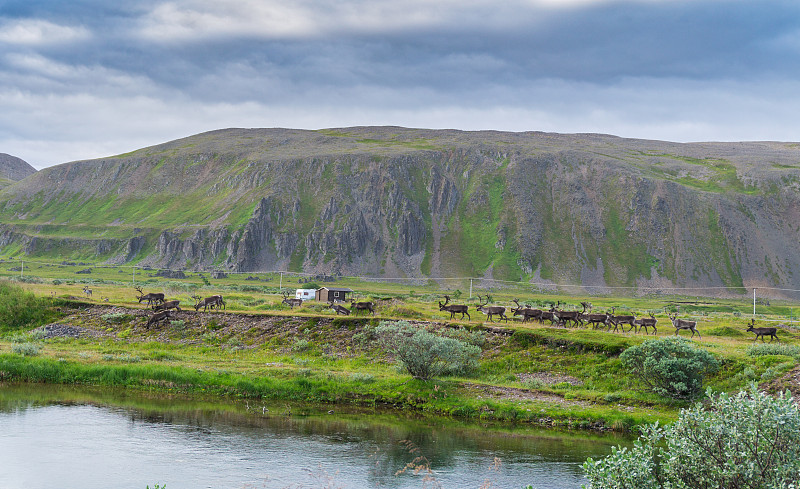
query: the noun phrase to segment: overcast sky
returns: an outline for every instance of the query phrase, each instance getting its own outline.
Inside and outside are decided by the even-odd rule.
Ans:
[[[598,132],[630,137],[679,141],[800,140],[800,2],[768,0],[409,0],[0,0],[0,152],[18,156],[38,168],[70,161],[113,155],[209,130],[231,127],[281,127],[313,129],[365,125],[522,131]]]

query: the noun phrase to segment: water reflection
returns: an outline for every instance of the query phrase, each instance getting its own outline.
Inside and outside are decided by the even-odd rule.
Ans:
[[[127,487],[140,489],[158,482],[170,488],[293,488],[330,487],[423,488],[423,479],[408,472],[398,477],[394,474],[416,457],[401,441],[407,440],[430,462],[436,482],[445,488],[477,488],[491,481],[491,487],[521,488],[531,484],[538,489],[579,488],[584,481],[580,464],[589,456],[603,456],[621,440],[581,435],[571,436],[521,427],[502,430],[440,418],[421,418],[394,411],[337,409],[328,415],[329,406],[265,405],[229,404],[159,396],[48,386],[0,386],[0,460],[10,462],[0,464],[0,488],[78,487],[83,488]],[[491,468],[496,456],[502,462],[498,469]]]

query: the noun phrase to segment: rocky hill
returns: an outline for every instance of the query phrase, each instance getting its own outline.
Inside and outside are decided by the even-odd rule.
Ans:
[[[14,182],[21,180],[30,175],[36,173],[35,169],[25,161],[21,159],[4,153],[0,153],[0,188],[4,188]]]
[[[761,142],[680,144],[597,135],[406,129],[395,127],[356,127],[314,131],[278,129],[228,129],[201,134],[110,158],[73,162],[45,169],[0,192],[0,250],[5,254],[63,257],[92,255],[95,260],[175,268],[262,271],[278,269],[346,275],[459,277],[469,276],[606,286],[770,286],[800,289],[800,144]]]

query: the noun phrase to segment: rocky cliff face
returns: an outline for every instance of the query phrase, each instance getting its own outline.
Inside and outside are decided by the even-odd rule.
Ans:
[[[233,271],[263,271],[283,269],[330,274],[385,276],[475,276],[603,286],[800,286],[800,176],[800,151],[795,145],[775,143],[681,144],[616,138],[611,136],[414,130],[398,128],[351,128],[325,131],[229,130],[203,134],[114,158],[66,164],[47,169],[0,192],[0,248],[14,250],[12,243],[26,243],[18,252],[56,256],[76,250],[92,250],[99,260],[173,268],[205,269],[215,267]]]

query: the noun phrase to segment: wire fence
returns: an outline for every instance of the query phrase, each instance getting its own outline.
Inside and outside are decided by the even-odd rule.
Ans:
[[[800,304],[800,289],[764,286],[751,287],[707,286],[677,287],[671,286],[618,286],[559,283],[548,281],[513,281],[482,277],[382,277],[353,275],[349,276],[279,270],[241,272],[213,269],[167,268],[137,265],[84,263],[66,260],[49,262],[34,260],[0,260],[0,272],[9,275],[19,273],[19,278],[42,277],[42,268],[50,278],[57,276],[62,279],[91,284],[105,280],[91,277],[94,269],[116,270],[121,275],[116,282],[125,282],[135,286],[152,280],[153,276],[169,279],[189,280],[198,279],[205,284],[209,284],[206,278],[223,279],[232,276],[245,276],[247,280],[277,283],[279,290],[301,288],[306,283],[350,282],[397,284],[413,287],[431,287],[440,292],[456,291],[472,299],[488,290],[504,290],[525,291],[535,294],[543,294],[600,297],[654,297],[679,308],[684,304],[697,304],[700,300],[721,299],[752,300],[752,313],[755,317],[757,306],[770,306],[770,300],[779,299],[784,306],[788,305],[790,309],[786,319],[774,319],[762,318],[762,320],[788,323],[792,326],[800,320],[794,317],[794,303]]]
[[[85,268],[70,273],[70,275],[90,274],[92,269],[115,269],[129,275],[131,284],[144,280],[147,273],[156,274],[165,278],[188,278],[208,275],[215,278],[240,275],[256,279],[260,277],[272,277],[278,280],[282,289],[284,280],[288,288],[290,279],[299,279],[298,284],[310,281],[332,282],[349,280],[370,283],[389,283],[419,286],[433,285],[441,289],[469,287],[469,297],[473,297],[475,290],[506,288],[528,289],[536,293],[566,293],[574,295],[606,295],[617,294],[633,296],[654,296],[681,295],[715,298],[733,298],[742,299],[751,295],[755,305],[769,305],[769,299],[777,298],[792,301],[800,300],[800,289],[765,286],[750,287],[738,286],[694,286],[688,287],[666,286],[621,286],[560,283],[549,281],[513,281],[482,277],[390,277],[332,275],[284,270],[252,271],[243,272],[212,269],[193,269],[167,268],[133,265],[96,264],[67,261],[51,262],[31,260],[0,260],[0,264],[11,265],[5,272],[17,272],[24,278],[27,269],[29,275],[36,273],[34,267]]]

